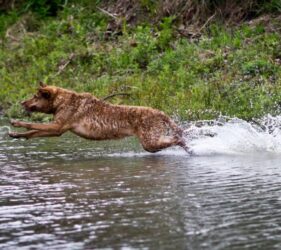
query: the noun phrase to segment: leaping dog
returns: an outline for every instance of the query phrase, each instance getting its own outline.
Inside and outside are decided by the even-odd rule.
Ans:
[[[117,139],[129,136],[136,136],[139,140],[145,150],[149,152],[156,152],[169,147],[177,145],[188,151],[188,149],[184,141],[182,129],[177,126],[175,122],[161,111],[153,108],[138,106],[114,105],[99,99],[88,93],[79,93],[58,87],[54,86],[49,86],[41,84],[37,92],[32,98],[21,103],[24,108],[30,112],[40,112],[54,115],[53,122],[46,124],[42,123],[31,123],[20,121],[12,120],[11,124],[16,127],[22,127],[29,130],[21,133],[15,132],[10,132],[9,135],[14,138],[24,138],[28,139],[38,137],[60,136],[67,131],[70,131],[77,135],[87,139],[96,140]]]

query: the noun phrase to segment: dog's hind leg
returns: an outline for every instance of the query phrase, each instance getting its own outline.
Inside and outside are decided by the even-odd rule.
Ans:
[[[162,137],[160,140],[156,141],[151,141],[149,142],[145,141],[141,141],[143,148],[147,151],[153,153],[157,152],[161,150],[169,147],[175,145],[173,144],[175,143],[167,138],[164,139]]]
[[[184,142],[185,141],[179,141],[179,139],[175,137],[169,136],[161,136],[157,138],[153,137],[152,138],[148,136],[143,136],[145,137],[140,138],[142,146],[146,151],[154,153],[166,148],[177,145],[182,147],[187,151],[188,149]]]
[[[188,148],[185,143],[182,137],[182,129],[175,124],[170,118],[163,116],[160,121],[157,117],[152,119],[148,123],[148,121],[140,128],[137,134],[144,149],[149,152],[156,152],[169,147],[174,146],[181,146],[184,150],[188,152]],[[167,122],[172,131],[171,135],[167,134]],[[162,123],[164,119],[165,123]]]
[[[183,148],[188,154],[192,154],[192,153],[189,148],[186,144],[183,138],[181,138],[181,140],[180,138],[178,142],[179,143],[175,144]]]

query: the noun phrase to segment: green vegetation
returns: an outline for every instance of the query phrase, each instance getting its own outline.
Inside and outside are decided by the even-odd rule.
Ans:
[[[125,19],[120,21],[120,29],[108,35],[108,25],[113,18],[98,9],[95,4],[89,4],[87,0],[79,4],[57,1],[55,6],[46,6],[46,1],[29,1],[30,5],[24,5],[25,11],[14,10],[1,13],[0,18],[0,106],[8,117],[20,117],[24,115],[18,102],[31,96],[38,86],[40,79],[49,84],[91,93],[98,97],[103,97],[112,93],[125,92],[130,93],[130,97],[118,97],[110,100],[115,103],[151,106],[163,110],[169,114],[177,114],[184,119],[204,119],[213,118],[221,114],[248,119],[261,116],[266,113],[276,114],[280,113],[281,97],[281,50],[280,19],[271,17],[269,21],[262,19],[242,24],[235,28],[226,27],[222,24],[208,23],[198,38],[189,38],[179,35],[177,27],[178,16],[163,17],[158,24],[141,23],[131,26]],[[262,7],[269,11],[278,12],[281,7],[278,1],[266,1]],[[152,1],[141,1],[151,14],[155,5]]]

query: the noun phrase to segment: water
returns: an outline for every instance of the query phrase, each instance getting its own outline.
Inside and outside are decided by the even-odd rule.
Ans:
[[[9,128],[5,122],[0,123],[0,249],[95,249],[99,248],[148,249],[281,249],[281,171],[280,167],[281,151],[280,124],[281,118],[267,116],[255,125],[236,119],[221,118],[216,121],[184,125],[187,132],[187,139],[193,153],[191,157],[178,147],[155,154],[145,153],[134,139],[106,142],[87,141],[71,135],[66,135],[60,138],[26,140],[12,140],[6,134]]]

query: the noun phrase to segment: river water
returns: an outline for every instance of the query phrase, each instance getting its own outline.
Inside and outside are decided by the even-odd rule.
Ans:
[[[0,122],[0,249],[124,249],[281,249],[281,134],[279,130],[281,117],[267,117],[259,122],[259,126],[236,119],[222,120],[192,124],[186,124],[187,140],[193,153],[191,157],[177,147],[154,154],[143,152],[135,139],[101,142],[89,141],[67,134],[59,138],[35,139],[26,141],[7,138],[7,132],[10,128],[5,121]]]

